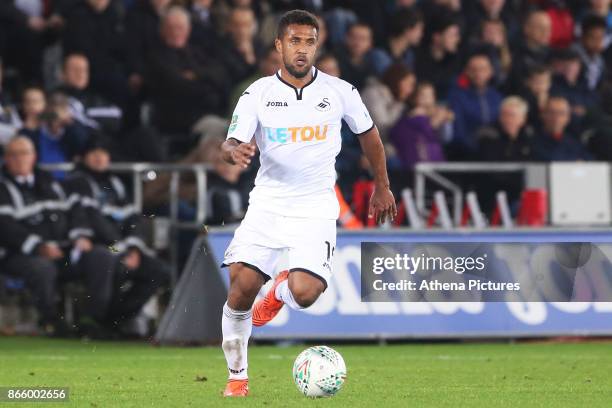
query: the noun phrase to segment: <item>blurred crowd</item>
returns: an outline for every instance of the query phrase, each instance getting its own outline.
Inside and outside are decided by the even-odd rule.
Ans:
[[[129,315],[167,281],[166,271],[140,238],[132,236],[133,220],[121,209],[129,203],[129,187],[107,170],[111,160],[210,164],[207,188],[207,224],[234,223],[242,218],[257,167],[244,171],[222,161],[219,152],[233,107],[244,89],[257,78],[275,73],[283,62],[274,47],[276,24],[282,13],[299,7],[317,14],[321,26],[316,68],[352,83],[359,91],[383,138],[393,187],[398,189],[411,184],[414,165],[419,162],[466,161],[541,161],[612,160],[612,77],[608,68],[612,60],[612,9],[610,0],[124,0],[3,0],[0,4],[0,144],[4,152],[0,210],[0,247],[4,247],[0,269],[21,272],[26,262],[43,262],[34,269],[56,271],[66,264],[98,286],[105,273],[81,265],[88,258],[71,254],[95,252],[97,245],[122,245],[116,258],[133,281],[138,281],[138,270],[146,262],[159,273],[153,286],[137,288],[139,302],[123,311],[109,311],[95,319],[101,321]],[[354,135],[343,125],[343,149],[337,161],[338,187],[350,207],[354,183],[369,179],[369,166]],[[161,176],[145,185],[144,198],[148,211],[167,212],[167,177]],[[188,178],[181,185],[180,218],[193,220],[195,188]],[[30,277],[41,309],[55,322],[48,300],[54,284],[36,285],[40,278]],[[78,162],[76,171],[44,173],[37,164]],[[125,276],[106,282],[108,290],[100,305],[120,294]],[[39,227],[46,222],[57,226],[59,202],[67,203],[73,197],[62,229]],[[519,189],[513,181],[498,179],[509,189]]]
[[[239,202],[232,211],[218,207],[212,223],[239,219],[255,171],[244,173],[226,167],[218,158],[218,146],[238,96],[256,78],[274,73],[282,62],[273,45],[276,23],[283,12],[299,7],[314,12],[320,21],[318,68],[348,81],[358,88],[381,133],[386,148],[390,171],[396,184],[408,183],[415,163],[422,161],[495,161],[611,160],[612,85],[607,67],[612,54],[608,49],[612,36],[611,2],[607,0],[429,0],[349,0],[7,0],[0,4],[0,54],[2,58],[0,97],[0,143],[19,132],[34,141],[40,164],[77,160],[89,138],[107,137],[114,160],[161,162],[207,162],[215,168],[212,186],[225,195],[235,185],[236,201],[226,197],[221,202]],[[353,181],[368,177],[368,165],[349,129],[343,131],[343,149],[337,164],[340,186],[349,199]],[[162,180],[148,187],[151,199],[156,201]]]

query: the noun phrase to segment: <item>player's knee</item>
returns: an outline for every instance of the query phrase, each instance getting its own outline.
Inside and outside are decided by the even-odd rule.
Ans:
[[[249,310],[252,306],[259,290],[259,287],[251,287],[245,286],[238,284],[232,284],[228,293],[227,302],[229,307],[236,310]]]
[[[307,308],[314,304],[322,292],[319,288],[313,287],[302,287],[298,286],[294,288],[290,288],[294,299],[300,307]]]
[[[261,287],[264,283],[264,280],[260,273],[239,264],[237,264],[230,269],[230,289],[229,287],[227,302],[230,307],[237,310],[249,310],[251,307]]]
[[[229,307],[235,310],[249,310],[252,306],[255,297],[244,291],[239,288],[228,291],[227,303]]]

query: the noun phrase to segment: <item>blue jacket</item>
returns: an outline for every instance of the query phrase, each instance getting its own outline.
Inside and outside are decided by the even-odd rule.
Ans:
[[[502,96],[497,90],[492,87],[488,87],[483,93],[479,93],[475,89],[470,87],[466,88],[456,84],[449,92],[448,97],[448,104],[455,114],[454,129],[452,144],[468,152],[473,153],[477,151],[477,140],[476,133],[482,126],[486,126],[495,123],[498,117]]]

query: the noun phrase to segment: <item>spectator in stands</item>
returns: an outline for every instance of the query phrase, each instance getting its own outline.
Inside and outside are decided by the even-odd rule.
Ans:
[[[379,131],[383,142],[387,141],[389,128],[393,127],[402,114],[404,114],[407,108],[407,102],[412,95],[414,91],[416,83],[416,78],[413,72],[407,67],[401,63],[395,63],[388,68],[380,80],[374,77],[369,79],[367,85],[362,93],[362,99]]]
[[[85,280],[87,313],[94,318],[103,318],[110,301],[110,289],[113,277],[114,257],[106,248],[93,245],[90,239],[92,232],[72,197],[67,197],[62,187],[47,173],[35,167],[36,156],[32,142],[27,138],[19,136],[10,141],[5,150],[5,165],[3,169],[3,180],[0,184],[0,244],[6,248],[8,254],[2,265],[2,270],[11,275],[23,278],[33,294],[45,334],[66,334],[66,328],[59,316],[56,301],[56,283],[58,279],[62,282],[78,279]]]
[[[146,66],[154,50],[161,45],[161,40],[159,34],[159,30],[161,18],[167,8],[170,4],[172,0],[146,0],[138,2],[127,14],[126,19],[126,65],[128,76],[128,85],[131,91],[135,93],[139,93],[144,85]]]
[[[546,64],[550,53],[551,21],[549,16],[546,12],[536,10],[531,12],[526,16],[523,28],[523,39],[513,51],[513,67],[509,89],[516,91],[520,86],[529,71],[533,66]]]
[[[26,128],[22,128],[18,133],[31,139],[36,148],[38,163],[61,163],[71,161],[79,155],[89,136],[89,133],[84,126],[75,121],[71,114],[68,99],[63,95],[59,93],[51,96],[46,109],[41,116],[41,125],[37,128],[32,129]],[[63,172],[56,171],[52,173],[59,178],[63,178]]]
[[[21,125],[17,111],[14,108],[9,97],[5,91],[4,93],[3,82],[3,76],[4,68],[2,59],[0,59],[0,144],[3,145],[7,143],[14,135]]]
[[[262,46],[257,40],[255,36],[257,32],[257,21],[254,13],[252,9],[248,7],[236,7],[231,10],[226,27],[227,37],[224,41],[227,45],[224,49],[222,56],[225,67],[228,71],[232,82],[236,83],[244,80],[254,73],[257,67],[257,60],[262,51]]]
[[[550,91],[552,83],[552,72],[548,66],[541,65],[531,67],[525,79],[523,88],[521,94],[522,98],[528,103],[528,123],[535,129],[540,129],[542,112],[545,107],[550,95]]]
[[[494,74],[495,84],[501,85],[505,82],[509,75],[512,67],[512,57],[504,23],[500,20],[484,20],[481,25],[480,36],[475,42],[474,48],[481,48],[486,49],[489,54],[494,70]]]
[[[432,0],[428,1],[420,1],[419,5],[423,10],[426,20],[429,21],[434,20],[436,16],[441,15],[449,15],[460,16],[462,9],[462,4],[461,0]]]
[[[558,50],[553,53],[551,59],[551,64],[553,72],[553,81],[551,90],[551,94],[564,97],[570,103],[572,114],[571,128],[572,132],[576,134],[582,130],[582,120],[587,110],[597,102],[597,95],[588,89],[585,78],[581,74],[582,67],[578,53],[574,50],[569,48],[568,49]]]
[[[74,4],[67,16],[63,37],[63,54],[81,53],[86,56],[90,64],[91,72],[91,86],[93,90],[119,105],[124,105],[128,99],[127,77],[125,73],[126,54],[125,39],[122,18],[115,4],[109,0],[88,0]]]
[[[149,126],[128,127],[123,120],[125,118],[124,111],[121,107],[111,103],[102,96],[91,89],[89,85],[89,64],[87,58],[82,54],[70,54],[64,58],[62,73],[62,84],[57,88],[56,93],[67,95],[71,114],[75,122],[89,133],[99,133],[111,136],[113,140],[113,153],[125,160],[158,161],[163,160],[164,154],[158,142],[159,136],[155,130]]]
[[[587,11],[594,14],[598,15],[608,20],[612,20],[611,0],[589,0],[589,3]]]
[[[202,142],[210,145],[209,159],[214,170],[208,173],[206,205],[207,211],[207,224],[214,225],[223,225],[237,223],[242,219],[246,211],[248,200],[248,196],[253,179],[238,166],[234,166],[229,164],[222,159],[221,152],[221,148],[224,138],[213,136]]]
[[[48,27],[53,26],[44,19],[41,1],[32,1],[29,5],[22,1],[10,0],[0,1],[0,56],[4,57],[6,64],[17,68],[22,80],[42,82],[42,70],[43,36]]]
[[[528,105],[524,100],[516,96],[505,97],[501,104],[500,109],[499,119],[494,125],[481,128],[478,132],[477,137],[479,145],[478,159],[490,162],[508,161],[519,162],[530,161],[534,159],[534,144],[535,134],[532,128],[527,124],[528,110]]]
[[[318,41],[317,53],[316,56],[319,57],[324,54],[326,54],[330,52],[329,48],[327,44],[328,36],[327,23],[323,17],[319,15],[316,15],[319,26],[317,42]]]
[[[362,89],[368,77],[375,74],[375,70],[372,57],[372,31],[370,27],[363,23],[356,23],[348,27],[344,47],[340,48],[337,53],[338,60],[343,79],[352,84],[358,89]]]
[[[200,50],[188,44],[190,29],[190,17],[184,8],[174,6],[170,8],[162,18],[161,31],[163,45],[154,52],[150,63],[148,80],[153,108],[153,123],[157,129],[167,135],[166,142],[169,146],[166,155],[175,156],[184,154],[192,148],[195,142],[189,135],[191,127],[197,119],[206,114],[224,114],[226,110],[226,95],[229,87],[226,75],[218,60],[212,60]]]
[[[372,53],[373,62],[377,75],[382,75],[395,61],[403,64],[409,68],[414,70],[415,62],[415,48],[420,45],[424,31],[424,22],[422,14],[417,8],[401,8],[390,17],[388,31],[388,39],[383,47],[375,48]]]
[[[319,56],[315,65],[317,69],[321,70],[329,75],[336,77],[341,77],[341,73],[338,61],[335,56],[331,53],[326,53]]]
[[[413,108],[408,114],[403,116],[390,131],[390,139],[394,146],[403,168],[407,170],[413,168],[417,162],[436,162],[445,160],[442,145],[444,138],[450,133],[454,114],[449,109],[437,104],[435,90],[432,84],[425,82],[420,82],[417,87],[413,100]]]
[[[213,0],[191,0],[189,9],[192,15],[193,21],[208,27],[212,28],[213,24],[212,11]],[[168,1],[166,0],[162,0],[163,2]]]
[[[589,160],[590,156],[582,144],[580,144],[575,136],[567,133],[567,129],[571,118],[571,108],[569,102],[565,98],[557,96],[552,96],[548,101],[542,116],[543,129],[536,139],[535,146],[536,157],[540,160],[549,161],[560,161]]]
[[[582,140],[595,160],[612,162],[612,82],[606,81],[601,85],[601,103],[595,105],[590,109],[585,118],[584,122],[588,124],[588,128],[581,137]]]
[[[135,316],[152,295],[169,284],[170,274],[168,266],[155,257],[155,253],[145,242],[144,218],[136,209],[126,187],[119,177],[112,174],[109,170],[111,159],[108,143],[102,137],[92,138],[85,148],[82,160],[68,177],[65,186],[68,193],[78,196],[93,233],[92,242],[113,248],[120,258],[123,266],[116,270],[112,293],[113,297],[104,317],[105,321],[115,326]]]
[[[226,136],[229,124],[227,120],[213,115],[207,115],[198,121],[194,128],[195,132],[200,136],[197,146],[190,151],[187,155],[176,162],[184,165],[194,164],[207,164],[212,165],[212,156],[211,152],[217,148],[213,142],[218,138]],[[170,173],[165,172],[158,175],[156,179],[144,184],[143,191],[144,202],[147,204],[148,208],[158,213],[167,213],[167,209],[170,202],[169,189],[170,181],[171,177]],[[181,200],[179,203],[179,213],[183,213],[185,220],[193,220],[196,212],[193,204],[196,200],[196,180],[192,177],[183,177],[179,187],[179,196]],[[255,160],[251,170],[256,171],[258,167]]]
[[[519,97],[511,96],[504,99],[501,106],[499,118],[495,125],[481,128],[478,133],[479,149],[477,159],[494,163],[512,161],[524,162],[533,160],[536,156],[534,151],[535,137],[533,129],[526,124],[528,105]],[[472,182],[479,194],[482,208],[488,213],[496,207],[495,195],[499,190],[504,191],[512,208],[516,208],[522,191],[524,187],[524,177],[520,174],[509,173],[505,174],[490,174],[485,177],[475,178]]]
[[[499,21],[504,27],[508,34],[508,40],[513,39],[517,36],[518,29],[516,16],[511,13],[511,8],[506,0],[479,0],[477,1],[467,2],[466,6],[467,10],[467,30],[473,35],[477,35],[478,30],[482,27],[485,21]]]
[[[551,23],[551,33],[549,45],[553,48],[565,48],[571,45],[574,40],[574,19],[570,11],[567,6],[567,1],[563,0],[542,0],[540,3],[545,12],[549,15]]]
[[[22,128],[29,132],[37,131],[41,125],[41,116],[46,108],[46,96],[43,90],[38,87],[29,87],[24,90],[22,94],[22,103],[21,108],[22,118]]]
[[[604,42],[604,47],[608,49],[608,47],[612,41],[612,2],[609,0],[589,0],[589,4],[587,10],[582,10],[583,14],[583,18],[585,17],[594,15],[603,18],[606,23],[606,34]]]
[[[223,50],[225,44],[222,38],[226,31],[222,25],[228,19],[220,19],[218,9],[219,1],[214,4],[213,0],[192,0],[187,2],[183,2],[191,16],[192,29],[189,41],[193,46],[199,48],[208,55],[219,55]]]
[[[258,66],[259,66],[258,71],[234,87],[230,97],[230,101],[228,105],[230,110],[228,112],[230,117],[238,101],[243,92],[248,88],[248,86],[261,77],[274,75],[280,68],[282,61],[280,55],[274,46],[271,46],[260,60]]]
[[[321,2],[325,8],[335,7],[337,9],[342,9],[345,13],[348,11],[355,14],[356,19],[350,23],[360,22],[366,24],[371,30],[373,44],[382,44],[387,31],[385,17],[387,6],[384,2],[373,2],[369,0],[351,0],[350,7],[345,1],[331,0]],[[334,20],[328,20],[331,31],[338,30],[334,25]],[[346,25],[341,32],[340,43],[343,39],[347,29]],[[299,0],[299,2],[308,3],[315,3],[319,0]],[[329,12],[326,12],[326,19],[328,18]],[[298,6],[297,8],[303,8]]]
[[[428,42],[425,46],[421,47],[417,53],[415,63],[417,78],[420,80],[430,82],[434,84],[438,97],[442,99],[446,99],[448,89],[452,80],[459,71],[459,59],[457,54],[461,40],[461,33],[458,20],[452,16],[444,15],[440,15],[435,17],[429,24],[430,33]]]
[[[587,86],[590,91],[594,91],[606,73],[606,64],[603,55],[605,48],[605,40],[607,27],[607,23],[604,18],[597,16],[588,16],[581,22],[581,36],[579,41],[575,46],[576,51],[580,57]]]
[[[464,71],[465,77],[460,77],[455,86],[450,90],[448,98],[449,106],[455,114],[454,129],[451,151],[453,157],[468,159],[477,149],[476,131],[481,127],[492,124],[498,116],[502,95],[490,84],[493,74],[493,70],[488,54],[476,52],[468,58]]]
[[[84,126],[103,131],[110,134],[114,134],[118,133],[121,127],[122,111],[120,107],[107,101],[99,94],[94,91],[89,87],[90,71],[90,67],[89,62],[86,56],[82,54],[69,54],[64,59],[62,70],[62,84],[58,87],[57,91],[67,96],[72,117]]]

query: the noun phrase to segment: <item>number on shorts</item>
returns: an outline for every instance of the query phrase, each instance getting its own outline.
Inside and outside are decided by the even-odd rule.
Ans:
[[[335,247],[331,245],[332,244],[328,241],[325,241],[325,243],[327,247],[327,261],[329,262],[331,258],[334,254]]]

